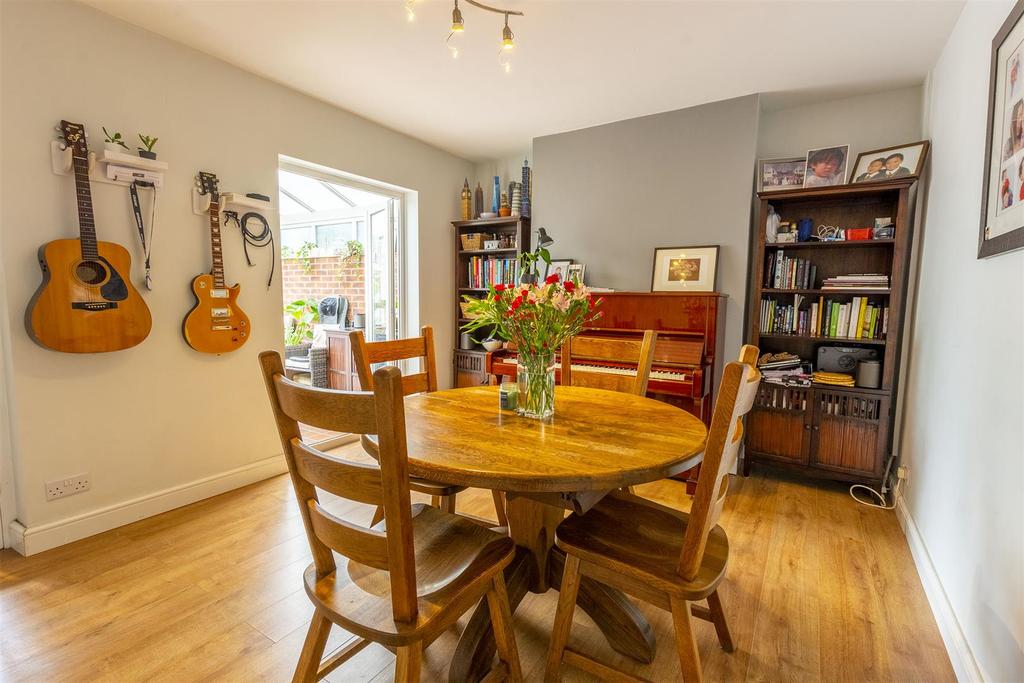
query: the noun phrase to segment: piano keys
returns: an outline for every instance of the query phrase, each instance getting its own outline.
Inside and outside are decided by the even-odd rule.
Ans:
[[[722,363],[725,325],[725,295],[718,293],[648,293],[614,292],[597,295],[604,298],[601,308],[603,315],[596,321],[599,327],[588,328],[583,334],[591,336],[626,337],[641,337],[646,329],[659,332],[648,387],[649,397],[679,406],[697,416],[709,426],[713,409],[713,382],[718,364]],[[498,380],[515,378],[517,366],[514,351],[503,350],[488,353],[485,360],[486,371]],[[636,373],[624,365],[584,361],[572,366],[573,371],[595,371],[621,374]],[[676,477],[686,480],[688,491],[693,492],[699,467]],[[561,375],[556,365],[556,382]]]

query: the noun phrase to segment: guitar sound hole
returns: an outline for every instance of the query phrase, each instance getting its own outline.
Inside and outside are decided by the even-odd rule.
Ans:
[[[87,285],[99,285],[107,278],[107,269],[103,264],[97,261],[82,261],[76,267],[75,273],[77,278]]]

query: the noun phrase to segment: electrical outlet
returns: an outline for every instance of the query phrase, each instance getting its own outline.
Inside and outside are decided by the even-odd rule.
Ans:
[[[897,478],[900,480],[909,480],[909,467],[901,465],[897,469]]]
[[[83,473],[69,478],[47,482],[45,485],[46,500],[52,500],[87,491],[91,486],[89,473]]]

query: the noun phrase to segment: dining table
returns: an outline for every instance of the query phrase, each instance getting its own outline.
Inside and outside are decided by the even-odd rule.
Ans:
[[[583,515],[612,490],[671,477],[696,465],[702,460],[707,431],[702,421],[678,407],[646,397],[598,389],[567,386],[556,387],[554,416],[544,420],[529,418],[499,407],[498,386],[478,386],[417,394],[404,398],[409,475],[440,482],[505,492],[508,533],[517,545],[516,556],[505,572],[513,612],[528,592],[542,593],[560,585],[565,556],[555,546],[555,529],[568,510]],[[577,604],[591,617],[614,649],[643,663],[653,662],[655,643],[651,626],[624,593],[585,577],[580,584]],[[462,683],[481,679],[490,667],[495,651],[487,604],[483,603],[474,611],[457,645],[449,671],[449,681]],[[363,437],[363,449],[376,456],[375,438]]]

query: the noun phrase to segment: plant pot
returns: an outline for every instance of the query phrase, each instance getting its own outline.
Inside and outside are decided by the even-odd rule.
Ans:
[[[519,415],[530,418],[544,420],[550,418],[554,415],[555,368],[551,357],[531,358],[520,355],[517,373],[518,393],[517,411]]]
[[[117,143],[105,142],[104,147],[106,151],[113,152],[121,154],[127,154],[131,152],[123,146]]]
[[[139,149],[138,152],[139,157],[148,159],[152,160],[156,160],[157,154],[154,152],[142,149]]]

